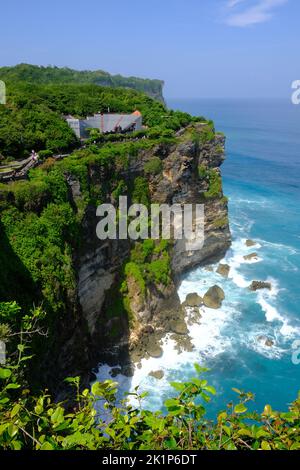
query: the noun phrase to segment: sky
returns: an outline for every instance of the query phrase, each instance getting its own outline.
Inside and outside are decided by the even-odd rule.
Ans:
[[[291,83],[300,78],[299,41],[300,0],[123,0],[79,0],[0,0],[0,66],[13,65],[23,62],[32,64],[66,66],[77,69],[105,70],[111,73],[161,79],[165,81],[164,95],[168,98],[261,98],[287,97],[291,95]]]

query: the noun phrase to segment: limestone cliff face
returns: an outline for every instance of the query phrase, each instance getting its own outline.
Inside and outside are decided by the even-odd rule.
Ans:
[[[128,183],[138,176],[145,176],[144,165],[153,158],[159,158],[162,163],[162,171],[158,174],[147,175],[152,202],[172,204],[177,203],[205,203],[205,239],[204,246],[196,251],[187,252],[184,244],[180,241],[175,242],[170,250],[172,272],[170,282],[166,285],[159,283],[150,283],[143,292],[135,277],[128,277],[127,286],[127,301],[134,320],[131,326],[128,318],[115,315],[112,306],[123,263],[129,255],[132,244],[126,240],[115,240],[101,241],[96,238],[96,223],[95,208],[90,207],[86,213],[83,226],[85,240],[82,252],[78,256],[77,262],[78,280],[78,295],[81,311],[87,325],[94,351],[108,361],[118,363],[121,357],[123,362],[131,363],[137,361],[144,355],[158,356],[161,352],[159,342],[166,332],[172,332],[176,335],[184,334],[185,330],[184,313],[181,307],[176,288],[180,274],[197,265],[205,264],[221,259],[230,245],[230,235],[227,210],[227,199],[223,196],[220,172],[220,167],[224,159],[224,137],[217,134],[205,140],[195,138],[195,132],[201,135],[203,124],[196,124],[193,129],[186,129],[179,132],[177,144],[160,144],[150,150],[142,150],[138,157],[129,161],[129,167],[121,175]],[[91,169],[90,178],[97,184],[103,178],[96,169]],[[71,186],[74,197],[78,196],[75,182]]]

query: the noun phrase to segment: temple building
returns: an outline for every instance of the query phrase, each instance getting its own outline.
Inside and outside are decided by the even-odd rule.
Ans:
[[[74,118],[71,116],[67,116],[66,119],[67,123],[77,136],[78,138],[83,139],[89,137],[88,129],[98,129],[102,133],[112,133],[133,132],[142,129],[142,114],[138,111],[136,111],[131,114],[116,114],[106,113],[108,114],[99,113],[89,116],[83,120]]]

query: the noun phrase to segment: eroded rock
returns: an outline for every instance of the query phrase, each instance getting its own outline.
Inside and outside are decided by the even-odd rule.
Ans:
[[[189,307],[198,307],[202,305],[203,303],[203,299],[196,293],[190,293],[188,294],[187,295],[184,304]]]
[[[151,342],[147,345],[146,350],[149,355],[150,356],[154,358],[160,358],[163,354],[163,350],[159,344],[154,342]]]
[[[164,376],[164,372],[162,370],[159,370],[155,371],[151,371],[148,375],[153,377],[157,379],[157,380],[161,380]]]
[[[228,264],[224,264],[220,263],[218,267],[216,272],[222,276],[226,278],[228,277],[230,270],[230,266]]]
[[[251,291],[255,291],[263,289],[267,289],[271,290],[272,286],[270,282],[262,281],[252,281],[251,286],[250,284],[249,288]]]
[[[251,261],[250,260],[258,258],[257,252],[256,254],[255,252],[244,256],[243,258],[247,261]]]
[[[170,322],[170,330],[174,333],[178,334],[179,335],[185,335],[189,332],[188,331],[186,324],[183,320],[174,320]]]
[[[222,304],[222,302],[225,298],[225,295],[223,289],[216,285],[214,285],[207,291],[203,298],[203,302],[205,306],[209,308],[216,309],[220,308]]]

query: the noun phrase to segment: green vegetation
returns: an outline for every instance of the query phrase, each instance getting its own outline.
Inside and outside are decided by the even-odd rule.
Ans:
[[[150,203],[150,195],[148,182],[144,177],[138,176],[134,181],[134,185],[132,193],[132,202],[138,204],[142,204],[148,207]]]
[[[162,89],[164,82],[160,80],[143,79],[135,77],[123,77],[120,75],[111,75],[103,70],[91,71],[78,71],[67,68],[49,67],[38,66],[27,64],[20,64],[14,67],[4,67],[0,68],[0,76],[2,80],[15,82],[19,81],[23,81],[40,84],[56,83],[61,84],[63,83],[92,84],[104,86],[108,86],[113,88],[118,87],[130,88],[148,94],[152,97],[162,101]]]
[[[213,223],[213,227],[217,229],[218,228],[220,228],[228,225],[229,221],[228,223],[228,217],[225,216],[225,217],[220,218],[214,221]]]
[[[170,276],[171,272],[170,265],[170,258],[168,253],[169,245],[169,241],[167,240],[156,241],[149,239],[135,244],[134,248],[131,250],[130,261],[125,268],[125,275],[127,270],[127,266],[130,265],[131,275],[133,272],[133,265],[136,273],[132,276],[143,286],[153,282],[157,285],[162,284],[167,285],[170,281]],[[141,289],[143,293],[145,288]],[[143,283],[140,282],[142,278]]]
[[[207,126],[202,129],[200,136],[200,140],[202,144],[210,143],[215,137],[214,125],[212,121],[209,121]]]
[[[215,152],[220,155],[222,155],[224,153],[224,149],[221,145],[217,145],[215,148]]]
[[[254,399],[253,394],[234,389],[239,399],[237,403],[231,403],[217,414],[215,421],[208,421],[205,416],[207,405],[216,391],[202,376],[208,370],[195,365],[195,377],[188,382],[175,382],[171,384],[175,394],[164,401],[166,413],[148,411],[143,406],[143,400],[147,393],[139,394],[137,389],[131,398],[138,400],[139,406],[132,405],[125,401],[118,403],[116,399],[117,383],[112,381],[95,382],[90,389],[81,390],[79,377],[65,379],[74,390],[72,408],[63,402],[56,403],[48,392],[32,393],[26,379],[26,371],[31,364],[30,346],[35,334],[43,334],[38,325],[44,313],[39,309],[35,310],[29,318],[21,312],[16,303],[0,303],[0,322],[8,322],[17,313],[21,316],[19,341],[13,349],[6,365],[0,368],[0,448],[6,450],[59,450],[83,449],[128,450],[294,450],[300,450],[300,395],[287,412],[277,412],[268,404],[261,414],[248,411],[248,402]],[[102,409],[102,416],[107,412],[108,419],[104,420],[97,415],[95,404]],[[7,340],[12,341],[12,336],[7,332]]]
[[[162,103],[156,101],[141,93],[130,89],[101,87],[96,85],[82,84],[40,84],[10,81],[8,73],[7,90],[7,106],[0,106],[0,156],[22,158],[30,153],[32,149],[37,151],[46,150],[51,153],[62,153],[70,151],[80,144],[62,115],[70,114],[76,117],[83,117],[99,112],[107,112],[108,107],[113,112],[130,113],[138,109],[143,114],[143,123],[151,129],[145,132],[136,133],[132,138],[148,134],[150,139],[171,138],[176,130],[183,126],[202,118],[194,118],[187,114],[177,111],[167,110]],[[121,135],[101,136],[95,131],[91,131],[91,142],[98,139],[100,143],[129,139],[128,136]]]
[[[204,193],[205,198],[209,199],[213,198],[220,197],[220,196],[222,192],[222,180],[220,175],[218,171],[214,169],[209,169],[208,172],[209,189]]]
[[[135,319],[130,307],[131,301],[131,291],[130,287],[134,280],[134,296],[140,295],[144,299],[147,294],[147,287],[154,283],[158,289],[162,285],[168,285],[171,280],[171,276],[170,257],[168,252],[170,243],[168,240],[157,240],[147,239],[135,243],[131,250],[129,259],[124,264],[121,277],[119,281],[112,289],[111,295],[109,295],[108,310],[108,318],[117,318],[122,317],[126,319],[129,327],[134,327],[135,323]]]
[[[204,165],[199,165],[198,170],[199,179],[208,181],[208,189],[204,193],[204,197],[207,199],[219,198],[222,194],[222,179],[220,174],[218,170],[213,168],[208,168]],[[224,198],[224,202],[228,201]]]
[[[145,173],[148,175],[156,175],[162,172],[162,162],[159,157],[153,157],[152,159],[145,163],[144,168]]]
[[[198,166],[198,174],[200,179],[206,179],[204,178],[208,177],[208,171],[206,166],[202,164]]]

